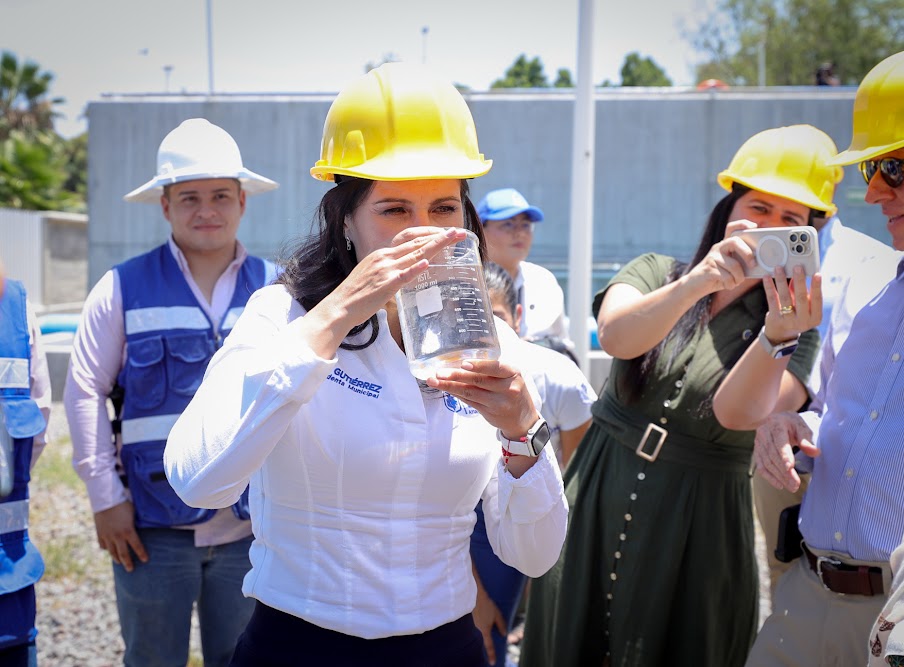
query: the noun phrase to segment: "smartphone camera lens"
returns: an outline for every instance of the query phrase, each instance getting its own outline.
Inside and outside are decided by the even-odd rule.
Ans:
[[[800,245],[795,246],[795,250],[798,254],[802,254],[804,251],[804,246],[799,244]]]
[[[808,234],[804,232],[800,234],[800,241],[805,244],[808,240]],[[794,240],[792,237],[792,241]]]
[[[792,233],[789,238],[790,242],[792,243],[796,243],[798,239],[798,235],[796,233]]]

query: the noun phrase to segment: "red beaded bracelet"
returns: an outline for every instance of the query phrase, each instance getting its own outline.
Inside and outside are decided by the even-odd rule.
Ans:
[[[501,447],[502,454],[504,466],[504,470],[508,472],[508,466],[509,462],[512,457],[522,457],[523,455],[513,453],[505,449],[505,447]]]

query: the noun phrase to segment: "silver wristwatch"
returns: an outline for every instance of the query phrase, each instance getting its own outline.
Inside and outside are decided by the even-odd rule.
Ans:
[[[501,430],[497,428],[497,438],[508,453],[515,455],[520,455],[534,457],[538,457],[543,449],[551,439],[551,434],[547,423],[541,416],[527,432],[526,436],[516,440],[510,440],[504,436]]]
[[[761,330],[758,337],[759,341],[769,355],[776,359],[780,359],[790,355],[798,348],[799,335],[793,339],[773,344],[766,335],[764,326]]]

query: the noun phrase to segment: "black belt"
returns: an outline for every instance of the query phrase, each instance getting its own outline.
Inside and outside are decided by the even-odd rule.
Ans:
[[[827,589],[835,593],[870,596],[884,594],[883,574],[881,568],[862,565],[850,565],[832,557],[818,556],[812,553],[804,542],[803,547],[804,553],[811,568]]]

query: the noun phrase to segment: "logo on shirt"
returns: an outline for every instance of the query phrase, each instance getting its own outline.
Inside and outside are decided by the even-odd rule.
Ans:
[[[444,393],[444,404],[449,411],[460,414],[464,416],[471,416],[479,414],[478,411],[455,397],[447,393]]]
[[[352,377],[340,368],[336,368],[328,377],[327,379],[356,393],[371,398],[379,398],[383,386],[357,377]]]

